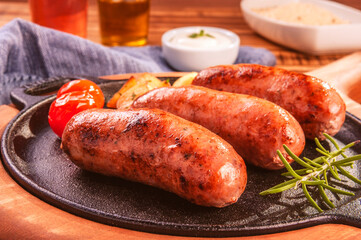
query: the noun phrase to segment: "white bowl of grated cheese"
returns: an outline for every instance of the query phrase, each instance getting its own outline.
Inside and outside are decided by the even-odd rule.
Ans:
[[[316,55],[327,54],[352,52],[361,49],[361,11],[332,1],[323,0],[242,0],[240,5],[242,10],[244,19],[254,31],[266,38],[274,42],[299,51]]]

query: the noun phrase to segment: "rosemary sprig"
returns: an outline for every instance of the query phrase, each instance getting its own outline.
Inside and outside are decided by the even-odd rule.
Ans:
[[[192,38],[205,37],[203,36],[207,37],[214,38],[214,36],[210,34],[206,33],[205,32],[202,28],[199,33],[193,33],[188,36],[190,38]]]
[[[344,154],[345,150],[355,145],[358,141],[353,142],[341,148],[333,138],[327,134],[323,134],[334,146],[336,150],[331,152],[324,148],[316,137],[315,142],[317,147],[316,150],[322,155],[312,160],[305,157],[302,159],[297,156],[285,145],[283,146],[288,155],[304,168],[298,170],[294,170],[284,157],[280,151],[276,151],[285,166],[288,172],[281,174],[291,179],[268,189],[260,193],[260,195],[265,195],[279,193],[288,190],[292,188],[297,189],[300,185],[307,199],[311,204],[315,208],[320,212],[324,212],[323,211],[309,193],[308,187],[316,186],[323,200],[331,209],[335,207],[334,203],[329,199],[326,193],[326,189],[336,194],[340,194],[354,196],[354,193],[339,189],[330,185],[329,179],[330,175],[336,180],[341,181],[340,174],[353,181],[356,183],[361,184],[361,180],[351,175],[348,171],[343,168],[348,167],[353,167],[353,163],[356,161],[361,160],[361,154],[349,157]],[[342,157],[342,159],[337,159],[338,157]]]

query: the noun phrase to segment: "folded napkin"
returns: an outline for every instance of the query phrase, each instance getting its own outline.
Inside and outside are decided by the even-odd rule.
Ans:
[[[157,46],[133,47],[106,47],[76,36],[40,26],[21,19],[14,19],[0,29],[0,104],[6,104],[10,103],[9,94],[12,88],[27,84],[45,78],[57,76],[98,76],[116,74],[142,72],[162,72],[177,71],[170,67],[162,56],[161,47]],[[272,53],[264,49],[248,47],[240,47],[237,63],[254,63],[271,66],[276,65],[276,58]]]

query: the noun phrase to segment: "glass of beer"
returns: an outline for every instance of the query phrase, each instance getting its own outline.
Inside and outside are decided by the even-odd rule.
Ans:
[[[87,18],[88,0],[29,0],[31,18],[33,22],[43,26],[51,28],[83,37],[85,38],[87,34]]]
[[[148,28],[149,22],[150,0],[98,0],[101,40],[103,44],[109,46],[141,46],[147,43]]]

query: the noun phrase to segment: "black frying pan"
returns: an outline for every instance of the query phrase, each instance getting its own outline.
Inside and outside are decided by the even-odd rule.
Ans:
[[[248,166],[248,183],[245,191],[237,203],[221,209],[202,207],[190,203],[173,194],[148,186],[84,171],[73,165],[59,147],[60,141],[49,127],[47,120],[47,113],[54,96],[39,96],[39,94],[54,90],[66,81],[71,79],[62,79],[47,81],[36,85],[15,89],[11,95],[12,100],[16,106],[24,109],[8,125],[1,140],[2,161],[9,174],[24,188],[41,199],[57,207],[76,215],[106,224],[142,231],[164,234],[192,236],[219,237],[255,235],[273,233],[297,229],[325,223],[338,223],[361,227],[361,187],[349,181],[342,183],[339,187],[356,192],[355,197],[331,195],[331,200],[335,201],[337,208],[329,211],[325,205],[320,204],[326,211],[321,214],[311,207],[303,195],[302,191],[288,191],[281,194],[265,196],[259,196],[260,192],[286,180],[280,174],[285,171],[268,171]],[[346,120],[341,130],[335,137],[340,145],[348,143],[361,138],[361,121],[347,112]],[[96,80],[102,88],[107,100],[122,86],[125,80],[113,81],[106,81]],[[308,141],[303,154],[311,157],[316,156],[315,143]],[[360,162],[350,172],[355,176],[359,178],[361,174]],[[360,143],[347,153],[349,154],[361,154],[361,148]],[[321,202],[317,194],[311,192],[319,203]]]

